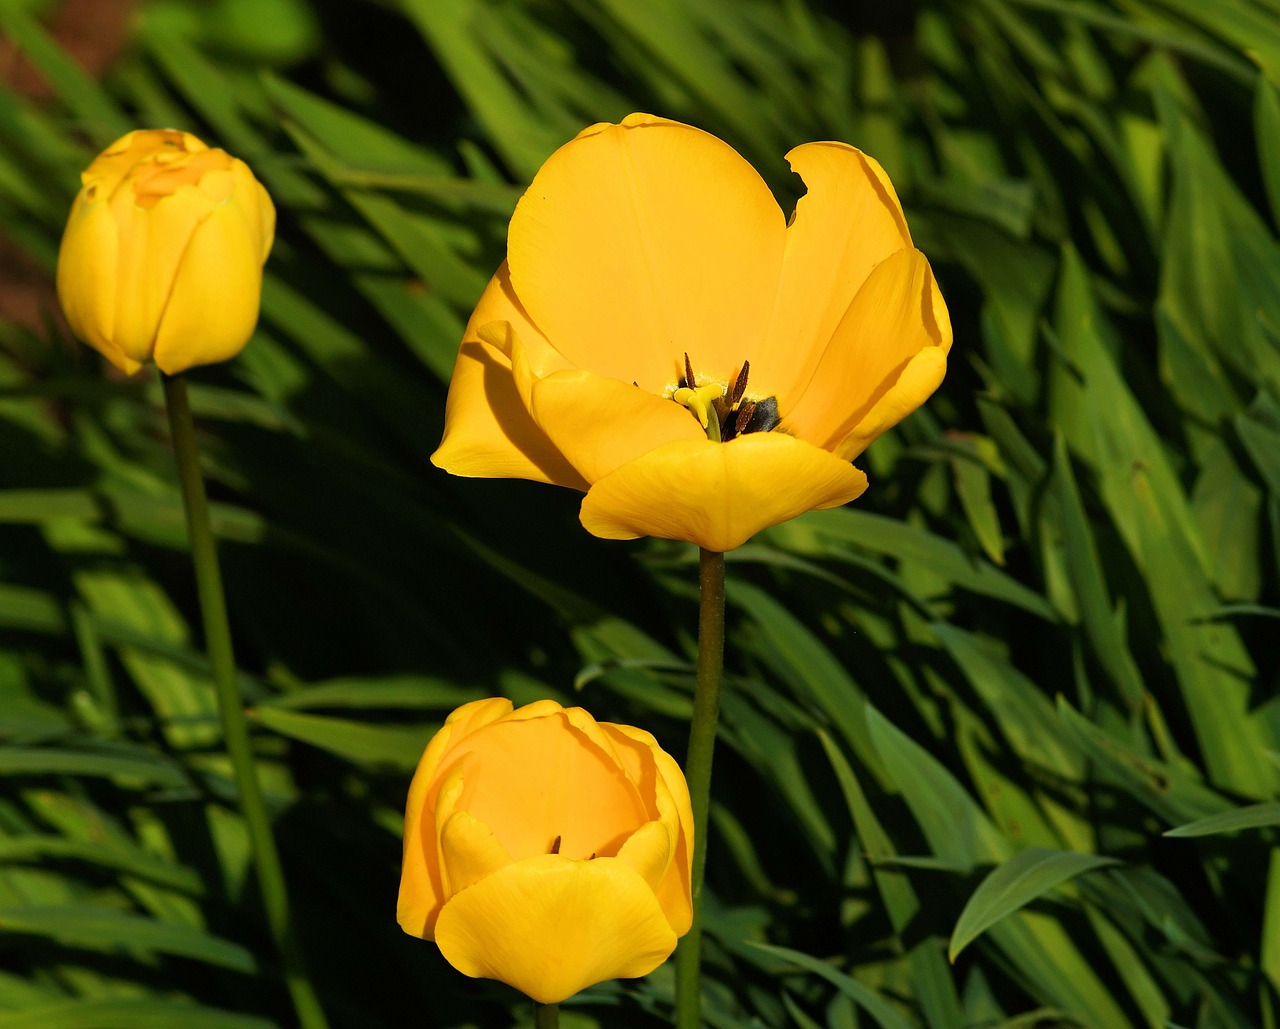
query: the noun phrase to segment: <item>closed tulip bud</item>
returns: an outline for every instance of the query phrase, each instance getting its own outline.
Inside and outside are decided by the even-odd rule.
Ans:
[[[398,919],[404,931],[436,942],[445,958],[464,974],[507,982],[540,1003],[557,1003],[592,984],[609,979],[644,976],[666,959],[691,923],[690,881],[693,829],[688,789],[679,767],[644,730],[596,721],[585,711],[544,700],[515,710],[507,699],[487,699],[455,710],[428,746],[413,778],[407,805]]]
[[[167,375],[234,357],[251,337],[259,312],[263,266],[274,239],[275,209],[267,193],[244,163],[188,134],[172,130],[140,130],[129,133],[101,153],[85,171],[62,240],[57,272],[57,290],[65,315],[74,332],[124,372],[133,373],[150,359]]]

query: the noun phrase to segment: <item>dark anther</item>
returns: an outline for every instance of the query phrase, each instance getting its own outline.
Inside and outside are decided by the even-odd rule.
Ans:
[[[755,402],[749,401],[745,401],[738,410],[734,427],[734,434],[737,435],[747,431],[747,427],[756,406]]]
[[[780,420],[776,398],[768,397],[755,403],[745,426],[738,431],[742,433],[765,432],[770,431],[778,425]]]
[[[748,380],[749,370],[749,361],[745,361],[730,392],[728,399],[728,407],[731,409],[738,404],[744,395]]]
[[[557,835],[552,843],[549,853],[552,854],[559,854],[562,840],[562,836]]]
[[[686,351],[684,355],[685,373],[685,380],[684,385],[691,389],[696,389],[696,384],[689,357]]]
[[[592,860],[596,859],[597,855],[596,852],[593,852],[587,860]]]

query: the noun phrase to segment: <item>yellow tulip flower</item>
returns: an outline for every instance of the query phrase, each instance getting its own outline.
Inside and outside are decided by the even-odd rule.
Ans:
[[[63,236],[57,270],[57,291],[72,331],[128,375],[152,359],[166,374],[176,374],[193,366],[227,360],[240,352],[253,332],[259,312],[263,265],[274,240],[275,210],[269,196],[244,163],[186,133],[172,130],[135,130],[104,150],[86,169]]]
[[[492,279],[467,326],[450,386],[443,442],[431,460],[458,475],[526,478],[584,490],[580,519],[588,531],[605,538],[661,537],[691,541],[712,552],[734,549],[759,530],[812,509],[842,505],[866,489],[866,476],[850,464],[874,439],[919,406],[941,384],[952,337],[949,316],[926,258],[914,247],[894,187],[876,161],[840,142],[799,145],[786,156],[808,188],[789,222],[756,171],[724,142],[694,127],[635,113],[618,125],[596,124],[551,155],[519,202],[509,227],[507,260]]]
[[[679,767],[644,730],[596,721],[585,711],[544,700],[516,709],[505,699],[485,699],[459,707],[430,742],[413,778],[407,803],[398,920],[404,931],[436,942],[447,961],[468,976],[503,980],[542,1004],[557,1003],[597,981],[644,976],[666,959],[691,923],[690,883],[693,828],[688,790]]]

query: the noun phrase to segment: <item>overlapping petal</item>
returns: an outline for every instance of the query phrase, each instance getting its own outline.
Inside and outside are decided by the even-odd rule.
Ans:
[[[777,432],[745,435],[723,444],[706,441],[679,441],[661,445],[593,484],[582,504],[580,519],[589,532],[604,538],[626,539],[644,536],[688,540],[705,549],[720,552],[735,549],[761,529],[788,520],[805,511],[836,506],[857,498],[868,485],[863,472],[828,452],[790,436]]]
[[[786,155],[790,166],[803,180],[808,191],[798,202],[786,234],[785,251],[777,297],[766,339],[770,344],[759,353],[748,353],[756,379],[767,393],[788,398],[810,380],[839,323],[873,268],[889,256],[913,246],[897,194],[878,162],[844,143],[820,142],[798,146]]]
[[[866,488],[865,476],[847,466],[870,442],[920,405],[942,380],[951,339],[950,319],[927,261],[914,247],[899,201],[884,170],[872,158],[841,142],[808,143],[787,156],[807,188],[789,225],[758,175],[731,148],[700,130],[647,115],[632,115],[618,125],[594,125],[550,157],[516,208],[508,240],[509,275],[499,272],[472,320],[451,389],[445,440],[434,461],[461,474],[516,474],[586,489],[580,519],[590,532],[610,539],[648,535],[687,540],[714,551],[738,546],[755,532],[808,510],[846,502]],[[725,444],[707,442],[699,419],[673,399],[684,381],[686,354],[696,385],[725,391],[749,362],[745,400],[776,403],[780,424],[740,424]]]
[[[58,293],[71,328],[127,374],[153,359],[168,374],[233,357],[249,340],[258,316],[264,262],[273,242],[275,206],[247,166],[219,149],[210,149],[193,136],[172,130],[140,130],[128,134],[102,152],[85,171],[63,237],[58,270]]]
[[[436,941],[447,960],[466,975],[504,980],[540,1003],[557,1003],[592,984],[612,978],[646,976],[671,953],[677,941],[647,881],[631,867],[618,860],[569,861],[551,854],[509,865],[452,898],[442,912],[436,927]]]
[[[510,333],[530,343],[547,343],[514,296],[505,262],[490,281],[467,325],[452,376],[447,402],[444,438],[430,460],[452,474],[476,477],[522,478],[585,490],[588,484],[553,445],[528,412],[512,377],[510,348],[481,339],[479,329],[492,325],[506,325]]]
[[[465,973],[508,981],[537,999],[558,1000],[600,979],[645,974],[668,955],[690,922],[689,888],[692,830],[688,790],[677,766],[647,732],[595,721],[587,711],[542,700],[515,710],[503,699],[466,704],[451,716],[427,748],[413,781],[406,816],[405,855],[397,917],[405,931],[437,941],[446,957]]]
[[[833,450],[899,379],[909,362],[923,351],[932,350],[945,370],[945,358],[951,343],[951,325],[927,259],[916,249],[897,251],[873,267],[830,338],[808,381],[796,393],[779,395],[780,408],[785,411],[784,428],[824,449]],[[917,407],[927,394],[914,396]]]

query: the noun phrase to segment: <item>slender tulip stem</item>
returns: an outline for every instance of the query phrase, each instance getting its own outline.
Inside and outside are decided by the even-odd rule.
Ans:
[[[676,1029],[701,1029],[700,965],[702,921],[702,889],[706,861],[712,765],[722,685],[725,626],[725,577],[724,554],[705,550],[700,551],[699,648],[694,705],[685,768],[686,778],[690,791],[695,830],[692,870],[693,917],[691,927],[678,946],[676,956]]]
[[[546,1004],[536,1003],[535,1008],[535,1029],[559,1029],[559,1004]]]
[[[166,404],[184,502],[193,563],[209,663],[217,697],[225,745],[232,765],[268,924],[279,951],[295,1012],[302,1029],[326,1029],[327,1020],[305,971],[290,919],[285,881],[258,779],[237,677],[227,612],[185,380],[179,376],[162,376]]]

